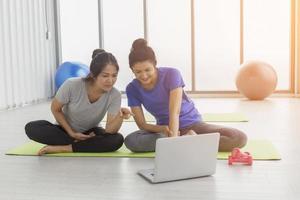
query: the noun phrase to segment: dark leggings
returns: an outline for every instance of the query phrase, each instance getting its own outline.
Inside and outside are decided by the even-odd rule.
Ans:
[[[30,139],[35,141],[41,143],[49,145],[67,145],[71,144],[72,146],[73,152],[108,152],[115,151],[121,147],[124,141],[124,139],[122,135],[118,133],[112,134],[106,133],[104,129],[100,127],[95,127],[83,133],[87,134],[93,131],[96,136],[82,141],[75,142],[75,139],[69,136],[67,133],[61,126],[53,124],[45,120],[39,120],[37,121],[33,121],[26,124],[25,129],[27,135]]]

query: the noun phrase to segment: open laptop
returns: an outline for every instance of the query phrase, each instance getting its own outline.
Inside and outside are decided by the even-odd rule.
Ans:
[[[163,138],[158,139],[156,142],[155,163],[155,169],[142,170],[137,173],[142,176],[148,180],[152,183],[156,183],[163,182],[207,176],[214,174],[216,170],[216,163],[219,143],[220,133],[208,133],[210,134],[205,134],[186,136]]]

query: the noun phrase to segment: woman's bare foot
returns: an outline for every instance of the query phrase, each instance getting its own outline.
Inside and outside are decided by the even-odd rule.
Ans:
[[[191,130],[190,130],[184,135],[197,135],[195,131]]]
[[[58,145],[56,146],[52,145],[48,145],[46,146],[45,146],[39,150],[38,154],[39,156],[50,153],[62,153],[73,152],[72,147],[71,145]]]

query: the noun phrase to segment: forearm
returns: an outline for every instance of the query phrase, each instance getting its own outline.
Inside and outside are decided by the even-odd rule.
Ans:
[[[116,133],[118,132],[123,122],[123,118],[121,116],[117,115],[118,116],[115,116],[113,120],[108,124],[106,124],[106,126],[105,131],[108,133],[112,133],[110,134]]]
[[[179,88],[174,89],[170,92],[169,107],[169,122],[170,136],[173,137],[179,136],[179,116],[181,111],[181,107],[183,91],[181,87],[177,87]]]
[[[54,117],[60,126],[62,126],[66,132],[70,135],[72,135],[73,132],[74,134],[74,132],[69,124],[68,124],[67,120],[66,120],[64,115],[63,112],[55,111],[57,112],[53,112]]]
[[[172,134],[171,137],[174,137],[179,136],[179,114],[171,114],[169,121],[169,128]]]
[[[144,124],[140,127],[139,128],[146,131],[150,132],[159,133],[164,133],[166,130],[167,126],[159,125],[155,125],[146,123]]]

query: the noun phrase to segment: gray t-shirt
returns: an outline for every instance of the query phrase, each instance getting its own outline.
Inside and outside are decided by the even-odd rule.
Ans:
[[[100,121],[103,119],[106,113],[110,114],[115,115],[119,112],[121,104],[121,93],[117,89],[113,88],[109,91],[101,96],[96,102],[92,103],[89,101],[86,86],[86,82],[81,78],[70,78],[64,82],[57,92],[55,97],[60,103],[64,104],[63,112],[67,121],[71,127],[74,131],[83,132],[88,130],[94,127],[99,126]]]

